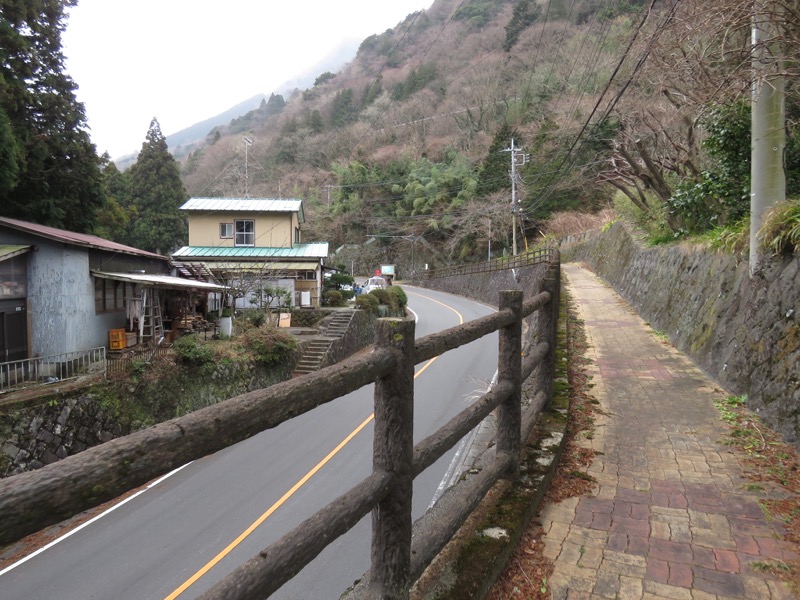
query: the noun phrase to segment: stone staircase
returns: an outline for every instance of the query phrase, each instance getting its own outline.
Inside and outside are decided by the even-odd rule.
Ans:
[[[321,367],[330,348],[334,341],[343,337],[347,332],[354,313],[351,309],[335,312],[327,321],[321,333],[321,337],[312,340],[305,346],[301,357],[294,371],[295,376],[301,375],[316,371]]]

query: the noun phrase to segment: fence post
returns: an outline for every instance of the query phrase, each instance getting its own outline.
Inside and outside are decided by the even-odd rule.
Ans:
[[[510,395],[499,407],[497,442],[497,452],[506,454],[511,457],[510,476],[514,477],[518,475],[521,444],[521,361],[522,341],[521,314],[523,294],[520,290],[500,291],[499,311],[510,309],[516,317],[512,324],[499,329],[498,381],[510,383],[513,390]]]
[[[542,363],[540,384],[542,384],[547,395],[547,404],[551,403],[553,395],[556,361],[556,349],[558,330],[558,321],[560,306],[560,257],[557,255],[549,261],[548,268],[542,288],[550,293],[551,298],[547,305],[543,308],[539,320],[539,327],[537,333],[540,340],[545,339],[551,347]]]
[[[373,470],[393,473],[394,479],[389,493],[372,512],[371,581],[371,597],[393,600],[403,600],[408,598],[412,527],[411,514],[412,493],[414,369],[415,322],[410,319],[389,318],[377,320],[376,347],[392,348],[397,351],[397,368],[389,375],[376,381],[374,400],[375,421],[373,451]]]

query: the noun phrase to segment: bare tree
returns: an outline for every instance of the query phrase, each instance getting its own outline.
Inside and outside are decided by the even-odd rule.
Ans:
[[[685,0],[674,4],[664,13],[652,16],[630,54],[633,59],[640,58],[640,64],[622,81],[623,85],[630,84],[616,106],[621,128],[614,142],[614,149],[600,178],[624,193],[642,212],[649,213],[670,200],[677,181],[701,179],[705,158],[701,145],[705,135],[701,120],[714,105],[730,103],[748,97],[750,86],[750,32],[753,3],[742,0]],[[797,35],[797,9],[786,5],[786,36]],[[668,225],[676,231],[680,226],[673,216],[667,215]]]

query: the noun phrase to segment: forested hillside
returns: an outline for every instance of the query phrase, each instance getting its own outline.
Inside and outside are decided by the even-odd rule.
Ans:
[[[67,0],[34,0],[26,10],[0,0],[0,9],[13,27],[2,32],[12,51],[2,63],[0,137],[4,138],[0,186],[3,214],[89,231],[151,250],[168,251],[182,236],[153,231],[162,216],[178,226],[177,206],[188,196],[279,196],[305,199],[304,241],[326,240],[334,247],[369,242],[387,255],[427,250],[431,260],[474,260],[511,250],[513,221],[521,244],[541,236],[553,211],[592,211],[611,205],[647,225],[653,233],[669,239],[745,220],[749,209],[751,44],[754,2],[742,0],[438,0],[393,28],[363,40],[355,59],[338,73],[320,73],[312,87],[269,97],[259,108],[207,133],[206,144],[178,162],[166,152],[157,121],[151,128],[136,166],[124,172],[87,152],[82,106],[73,100],[71,80],[61,72],[59,33]],[[762,18],[771,23],[763,55],[788,57],[773,68],[785,78],[787,143],[785,158],[788,193],[796,196],[800,180],[798,65],[800,18],[795,2],[763,0]],[[81,218],[71,216],[77,198],[84,198]],[[515,175],[512,205],[512,139]],[[168,173],[168,182],[160,182],[158,172]],[[42,173],[55,178],[44,186]],[[177,170],[184,188],[173,181]],[[68,183],[78,173],[79,184]]]
[[[325,239],[334,245],[363,242],[371,235],[398,249],[409,246],[396,238],[430,241],[448,258],[473,259],[510,249],[512,228],[511,143],[515,144],[517,220],[529,240],[541,234],[552,211],[597,209],[613,201],[669,238],[739,221],[747,215],[749,204],[749,106],[752,3],[735,0],[634,1],[600,0],[501,1],[437,0],[429,10],[413,14],[395,28],[364,40],[354,61],[340,73],[321,73],[313,88],[270,99],[262,108],[210,134],[207,147],[193,155],[184,166],[183,179],[192,195],[278,195],[303,197],[310,208],[306,238]],[[787,62],[788,186],[792,194],[798,189],[797,99],[796,64]],[[787,4],[776,19],[785,57],[797,48],[798,12]],[[244,135],[252,140],[245,166]]]

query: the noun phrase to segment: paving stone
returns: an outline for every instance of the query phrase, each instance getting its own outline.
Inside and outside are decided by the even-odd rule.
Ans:
[[[617,598],[623,600],[786,600],[793,598],[785,584],[770,574],[755,571],[749,566],[756,561],[793,559],[800,553],[797,545],[781,540],[786,529],[778,522],[767,522],[757,500],[768,493],[747,492],[744,469],[735,452],[717,443],[730,430],[713,405],[724,396],[716,383],[710,380],[678,351],[658,340],[635,312],[598,278],[578,265],[563,265],[566,281],[587,334],[587,369],[593,385],[591,393],[600,406],[593,438],[582,441],[599,453],[587,470],[598,482],[591,493],[543,509],[540,517],[546,533],[545,554],[554,558],[555,570],[549,582],[554,600]]]

